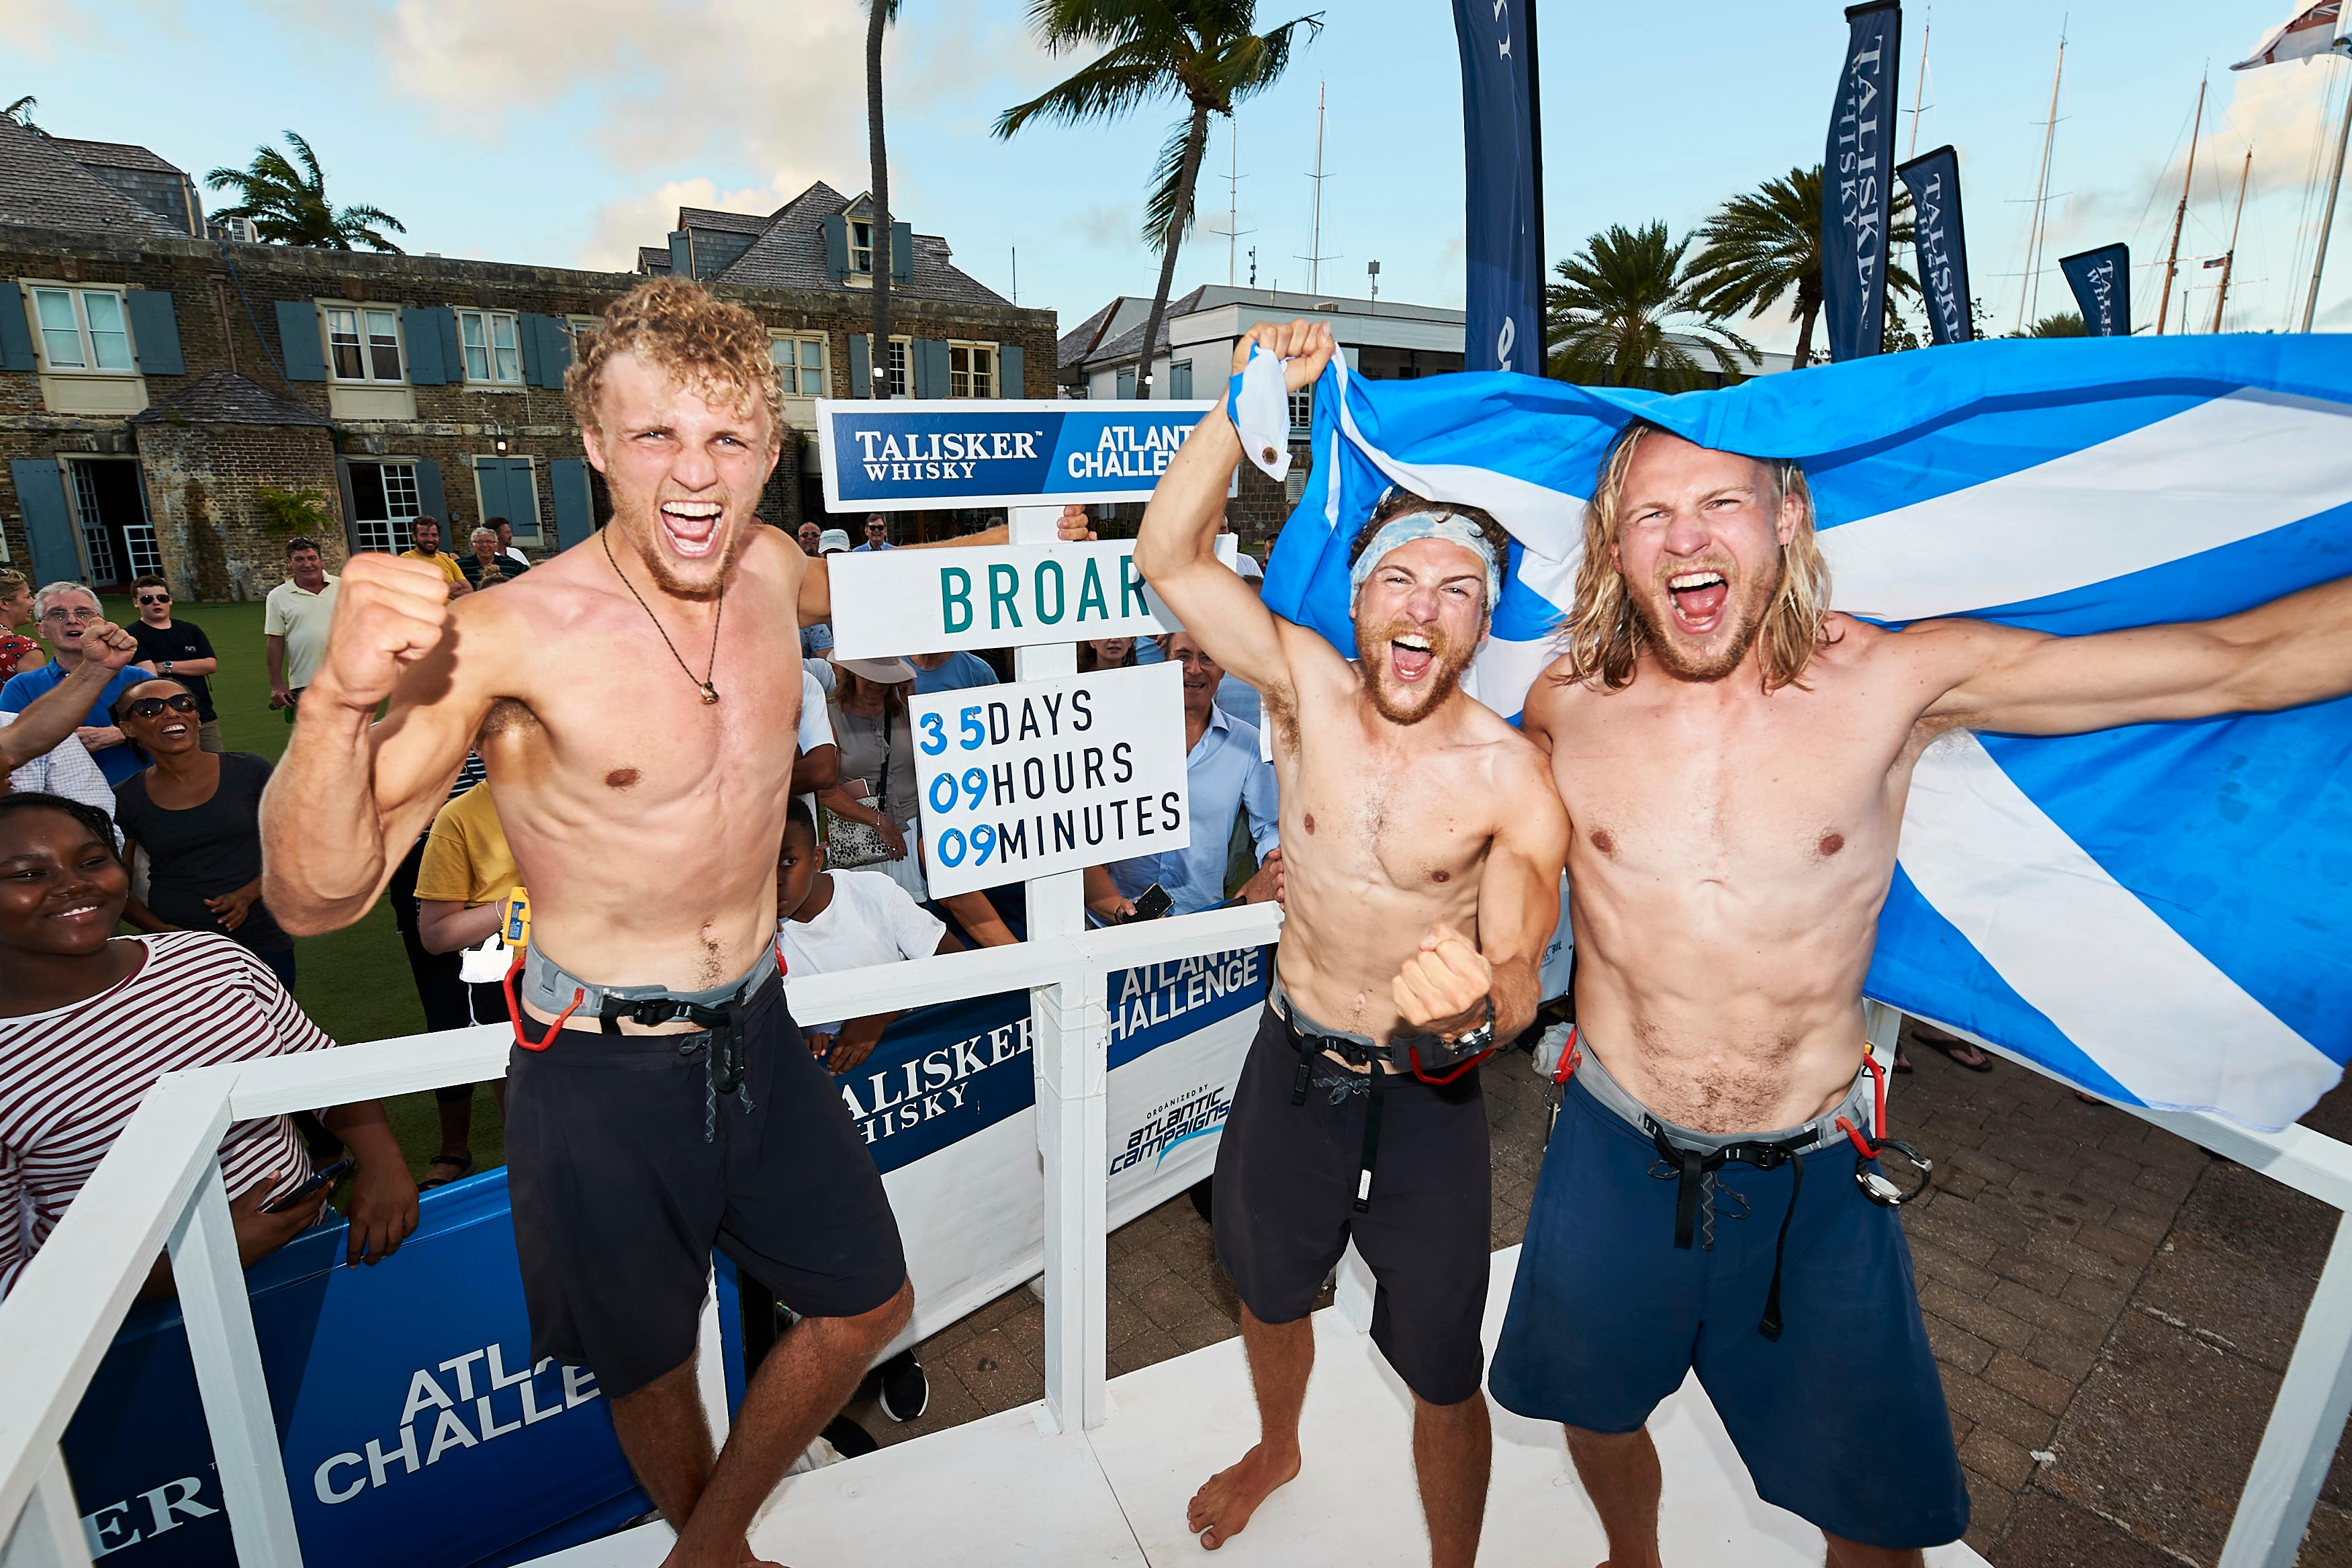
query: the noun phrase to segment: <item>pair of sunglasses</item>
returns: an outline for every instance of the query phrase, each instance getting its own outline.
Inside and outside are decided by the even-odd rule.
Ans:
[[[159,716],[167,709],[179,714],[192,714],[197,711],[196,700],[186,693],[166,697],[147,697],[135,700],[125,706],[128,713],[142,719],[150,719]]]
[[[142,595],[137,599],[137,603],[143,605],[163,604],[171,602],[171,596],[167,593],[163,594]]]

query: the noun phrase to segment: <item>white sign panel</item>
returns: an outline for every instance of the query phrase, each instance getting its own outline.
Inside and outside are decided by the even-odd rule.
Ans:
[[[940,897],[1190,845],[1190,830],[1181,667],[1167,664],[914,696],[908,702],[917,753],[922,842],[929,891]]]
[[[1181,625],[1135,569],[1131,539],[1087,543],[902,549],[834,555],[827,559],[836,657],[876,658],[962,649],[1013,647],[1173,632]],[[1218,558],[1230,567],[1237,559],[1238,539],[1226,534],[1216,540]]]

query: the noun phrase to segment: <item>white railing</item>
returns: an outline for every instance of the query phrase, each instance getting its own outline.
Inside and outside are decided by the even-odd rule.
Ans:
[[[0,1309],[0,1568],[85,1568],[91,1561],[59,1448],[67,1426],[160,1250],[168,1249],[238,1560],[250,1568],[295,1568],[302,1561],[216,1150],[231,1122],[503,1076],[512,1034],[505,1026],[486,1026],[165,1075],[150,1092]],[[790,979],[787,997],[796,1017],[853,1017],[1025,989],[1032,991],[1038,1123],[1045,1186],[1045,1420],[1062,1431],[1100,1424],[1107,1408],[1108,973],[1276,941],[1280,911],[1263,904],[854,971]]]

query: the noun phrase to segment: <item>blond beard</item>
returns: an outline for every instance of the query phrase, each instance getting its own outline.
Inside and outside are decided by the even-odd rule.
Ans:
[[[721,597],[735,573],[756,524],[729,525],[734,529],[726,540],[715,577],[704,582],[679,578],[668,559],[653,541],[659,526],[659,501],[651,501],[641,510],[642,524],[633,521],[622,530],[630,552],[665,594],[680,600],[706,602]],[[723,503],[722,524],[732,510],[731,499]],[[607,527],[622,520],[624,515],[619,510]]]

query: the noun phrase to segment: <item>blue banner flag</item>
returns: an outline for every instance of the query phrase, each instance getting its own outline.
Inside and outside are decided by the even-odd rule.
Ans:
[[[1212,402],[972,400],[817,401],[825,506],[834,512],[1147,499],[1176,451]]]
[[[1454,0],[1462,72],[1465,144],[1466,368],[1544,374],[1543,291],[1545,271],[1535,0]]]
[[[1833,362],[1874,355],[1881,351],[1894,183],[1892,177],[1900,24],[1898,0],[1870,0],[1845,9],[1850,29],[1827,139],[1822,184],[1822,314]]]
[[[2061,258],[2060,266],[2078,304],[2086,335],[2095,337],[2131,335],[2130,270],[2128,246],[2117,243]]]
[[[1370,382],[1335,361],[1316,391],[1313,472],[1267,567],[1265,604],[1352,653],[1347,549],[1389,486],[1491,510],[1514,534],[1509,576],[1465,690],[1510,716],[1550,662],[1581,551],[1583,506],[1608,444],[1636,416],[1710,447],[1802,463],[1840,610],[1887,624],[1964,615],[2063,634],[2223,616],[2345,573],[2352,560],[2352,339],[2339,334],[1977,341],[1938,355],[1899,354],[1676,396],[1486,374]],[[2337,1081],[2352,1051],[2352,1019],[2336,980],[2352,937],[2344,843],[2352,841],[2352,697],[2294,709],[2049,737],[1954,733],[1918,761],[1866,991],[1906,1010],[1961,1026],[2116,1101],[2212,1111],[2264,1129],[2290,1124]]]
[[[1974,335],[1956,149],[1947,145],[1899,165],[1896,172],[1911,195],[1919,283],[1924,294],[1932,343],[1937,345],[1973,340]]]

